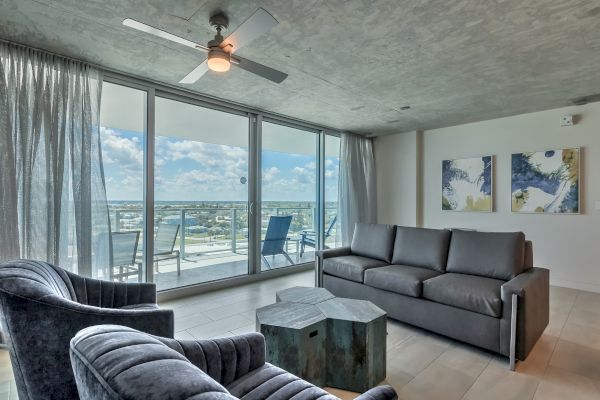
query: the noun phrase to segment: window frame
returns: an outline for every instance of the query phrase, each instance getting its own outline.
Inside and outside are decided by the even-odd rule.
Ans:
[[[325,136],[329,135],[341,137],[342,131],[286,116],[268,112],[232,102],[201,94],[175,86],[148,80],[112,71],[104,71],[103,81],[114,84],[141,90],[146,92],[146,109],[144,147],[144,252],[143,256],[146,282],[154,282],[153,253],[153,234],[148,236],[147,232],[154,232],[154,169],[155,161],[154,148],[156,135],[155,126],[155,97],[161,97],[219,111],[248,117],[249,153],[248,195],[249,219],[249,231],[254,233],[248,250],[249,266],[247,275],[200,283],[160,291],[158,296],[165,299],[177,297],[256,280],[314,268],[312,262],[302,263],[283,268],[279,268],[261,272],[260,257],[261,202],[262,122],[268,122],[317,134],[316,146],[317,166],[316,198],[317,206],[317,250],[322,249],[324,244],[325,208]]]

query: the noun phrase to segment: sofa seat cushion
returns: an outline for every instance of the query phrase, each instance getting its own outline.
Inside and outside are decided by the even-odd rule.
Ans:
[[[415,297],[420,297],[422,293],[422,281],[441,275],[441,273],[426,268],[422,268],[400,265],[391,265],[383,267],[369,269],[364,272],[364,283],[365,285],[400,294]]]
[[[347,256],[344,256],[331,258],[323,260],[323,272],[327,274],[362,283],[364,282],[364,271],[368,269],[380,267],[388,265],[385,261],[354,255]]]
[[[337,400],[337,398],[329,394],[323,390],[281,369],[270,364],[266,363],[265,365],[243,376],[226,387],[227,390],[234,396],[242,400],[286,399],[305,400]]]
[[[502,313],[501,287],[506,281],[478,276],[451,273],[448,273],[423,281],[423,297],[429,300],[486,315],[494,317],[500,317]]]

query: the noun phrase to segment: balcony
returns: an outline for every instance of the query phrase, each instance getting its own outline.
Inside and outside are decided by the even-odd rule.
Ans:
[[[245,204],[220,204],[208,203],[201,206],[171,204],[156,205],[154,223],[156,231],[160,224],[179,225],[180,229],[175,241],[174,249],[180,252],[180,275],[177,274],[177,259],[160,260],[155,267],[155,280],[158,290],[162,290],[248,274],[248,210]],[[270,216],[292,215],[292,220],[285,245],[285,250],[295,264],[311,262],[315,259],[314,248],[307,246],[301,255],[301,239],[303,231],[314,231],[316,224],[316,208],[309,207],[270,206],[266,205],[262,208],[261,223],[261,239],[264,237]],[[142,261],[143,210],[139,204],[112,204],[110,208],[111,224],[115,232],[140,231],[140,236],[137,257],[138,261]],[[283,255],[267,256],[268,266],[262,263],[262,270],[290,267],[290,263]],[[325,240],[328,247],[337,247],[334,225],[331,235]],[[326,222],[336,215],[336,206],[326,208]]]

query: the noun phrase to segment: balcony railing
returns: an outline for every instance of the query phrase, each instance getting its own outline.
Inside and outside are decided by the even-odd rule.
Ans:
[[[225,252],[242,254],[248,250],[248,210],[244,207],[225,207],[221,208],[201,207],[175,207],[168,206],[155,209],[155,231],[160,223],[177,224],[181,225],[176,243],[183,258],[195,255],[214,255]],[[262,208],[261,223],[261,237],[265,234],[268,223],[269,217],[273,215],[293,215],[292,222],[288,236],[298,238],[304,230],[315,230],[317,214],[315,207],[271,207],[267,206]],[[111,223],[116,232],[139,230],[143,231],[143,210],[139,207],[116,207],[110,209]],[[326,224],[336,215],[337,210],[334,206],[325,208]],[[335,233],[326,242],[331,247],[335,247]]]

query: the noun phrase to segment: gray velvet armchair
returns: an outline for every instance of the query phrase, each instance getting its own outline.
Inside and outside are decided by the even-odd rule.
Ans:
[[[156,400],[160,399],[181,400],[232,400],[236,399],[249,400],[317,400],[340,400],[321,389],[279,368],[265,362],[265,338],[257,333],[212,340],[178,340],[153,336],[123,326],[103,325],[84,329],[76,335],[70,343],[71,360],[81,398],[88,400]],[[357,400],[396,400],[397,395],[391,386],[379,386],[358,397]]]
[[[0,264],[0,310],[2,326],[7,342],[20,400],[79,399],[69,357],[69,342],[80,329],[99,324],[116,324],[128,326],[157,335],[173,337],[174,327],[173,311],[169,310],[159,310],[156,304],[155,284],[119,283],[84,278],[47,263],[27,260],[17,260]]]

